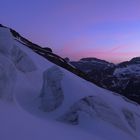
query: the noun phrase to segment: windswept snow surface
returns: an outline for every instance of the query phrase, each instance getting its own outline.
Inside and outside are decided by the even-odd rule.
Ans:
[[[39,118],[37,118],[25,112],[20,110],[20,108],[14,104],[13,103],[9,103],[2,101],[0,101],[0,139],[3,140],[102,140],[92,135],[84,132],[84,131],[78,129],[73,126],[69,126],[48,120],[43,120]]]
[[[23,71],[17,67],[13,58],[11,51],[6,56],[0,48],[0,56],[4,55],[13,66],[15,68],[16,74],[12,92],[14,101],[12,103],[8,103],[8,101],[0,101],[0,125],[0,139],[2,136],[2,140],[7,140],[11,139],[18,140],[28,140],[26,139],[35,140],[51,139],[53,140],[57,139],[86,140],[96,140],[100,139],[109,140],[140,140],[140,106],[131,102],[125,98],[114,93],[98,87],[93,84],[86,81],[47,60],[36,54],[30,49],[26,46],[14,40],[10,33],[7,29],[2,29],[2,33],[0,27],[0,35],[3,35],[13,41],[11,46],[11,40],[9,44],[13,53],[15,46],[19,47],[20,52],[24,52],[30,61],[34,65],[27,65],[27,59],[22,59],[22,65],[20,65],[20,68],[25,65],[24,70]],[[6,45],[6,48],[8,44],[3,43],[4,39],[0,39],[0,47]],[[0,80],[0,84],[4,84],[4,79]],[[60,122],[66,123],[71,125],[61,124]],[[5,100],[5,98],[1,97],[1,100]],[[2,65],[2,67],[6,67]]]

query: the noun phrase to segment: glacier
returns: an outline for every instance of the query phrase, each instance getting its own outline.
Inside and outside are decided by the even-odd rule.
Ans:
[[[26,42],[23,44],[20,39],[13,36],[8,28],[0,27],[0,90],[1,88],[0,97],[0,123],[4,125],[0,125],[0,136],[4,140],[8,140],[12,139],[16,140],[21,139],[22,140],[28,139],[32,140],[45,139],[73,139],[88,140],[92,139],[101,140],[121,140],[125,139],[130,140],[140,140],[140,106],[137,104],[130,101],[116,93],[103,89],[79,77],[78,76],[40,56],[31,50]],[[10,118],[9,114],[11,114],[11,120]]]

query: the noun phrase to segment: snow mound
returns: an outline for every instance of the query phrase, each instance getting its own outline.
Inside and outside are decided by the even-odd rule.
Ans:
[[[62,103],[64,99],[63,90],[61,86],[61,81],[63,77],[63,73],[62,72],[59,68],[59,67],[54,66],[46,70],[43,74],[43,84],[40,97],[41,99],[41,106],[40,108],[47,112],[52,111],[59,107]]]
[[[9,29],[0,27],[0,53],[4,54],[5,55],[11,54],[10,53],[11,48],[12,50],[13,44],[13,38],[12,34],[11,34]]]
[[[17,75],[16,70],[12,62],[3,55],[0,52],[0,98],[2,98],[8,100],[12,100],[13,98],[13,93],[14,87],[16,80]]]
[[[17,69],[21,71],[22,72],[26,72],[24,73],[28,72],[31,72],[36,70],[37,68],[35,64],[34,63],[27,54],[20,49],[19,48],[18,46],[13,46],[12,51],[11,49],[11,54],[12,60],[14,63]]]

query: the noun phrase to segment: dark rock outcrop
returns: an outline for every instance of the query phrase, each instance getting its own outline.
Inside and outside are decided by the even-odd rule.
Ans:
[[[123,62],[117,65],[101,60],[94,58],[86,58],[82,59],[79,61],[75,62],[71,62],[71,64],[75,66],[78,69],[82,71],[88,75],[92,80],[92,81],[96,81],[97,85],[107,89],[118,93],[138,103],[140,103],[140,57],[135,57],[137,58],[134,58],[129,61]]]

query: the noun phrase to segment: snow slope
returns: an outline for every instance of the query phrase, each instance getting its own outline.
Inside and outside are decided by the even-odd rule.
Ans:
[[[68,71],[54,64],[35,53],[25,45],[22,44],[14,39],[9,30],[4,28],[0,28],[0,56],[4,58],[0,60],[0,72],[2,71],[6,76],[2,77],[3,74],[0,75],[0,85],[6,85],[8,90],[5,90],[5,86],[1,86],[1,100],[6,100],[0,102],[0,120],[1,126],[0,137],[2,136],[3,140],[14,139],[48,139],[78,139],[82,140],[99,139],[97,138],[108,140],[121,140],[125,139],[130,140],[136,140],[140,139],[140,106],[129,101],[125,98],[114,93],[98,87],[93,84],[82,79]],[[1,70],[8,69],[11,65],[14,74],[10,74],[9,71],[5,72]],[[59,124],[59,122],[70,124],[70,125]],[[7,62],[7,66],[4,65],[3,61]],[[19,134],[16,137],[15,131]],[[13,103],[7,103],[12,100]],[[9,137],[5,136],[9,133]],[[10,119],[8,118],[10,113]]]
[[[69,126],[55,122],[45,120],[45,121],[35,117],[25,112],[20,110],[15,104],[11,103],[3,102],[5,101],[0,101],[0,125],[1,123],[0,130],[0,139],[3,140],[46,140],[46,139],[55,140],[61,139],[62,140],[75,140],[79,139],[80,140],[84,140],[88,139],[89,140],[93,140],[93,136],[90,134],[86,133],[83,131],[75,128],[71,126]],[[102,140],[95,136],[94,135],[94,139],[97,140]]]

